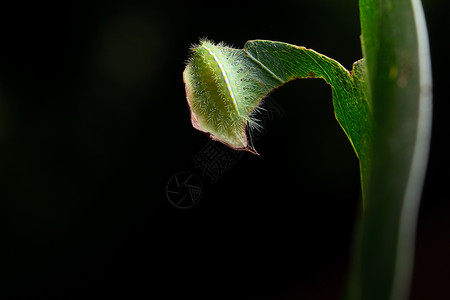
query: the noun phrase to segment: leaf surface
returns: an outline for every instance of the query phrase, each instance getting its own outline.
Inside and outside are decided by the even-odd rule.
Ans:
[[[253,40],[246,43],[243,50],[232,49],[205,41],[193,50],[193,54],[184,74],[188,101],[191,111],[191,119],[194,127],[209,134],[214,139],[222,142],[235,149],[255,152],[250,147],[245,134],[245,127],[252,119],[252,114],[266,95],[271,91],[292,80],[302,78],[322,78],[331,86],[333,94],[333,104],[336,118],[349,139],[360,161],[361,180],[365,182],[369,157],[369,149],[371,134],[371,114],[369,104],[366,98],[366,88],[364,78],[364,61],[360,60],[354,64],[352,72],[348,71],[336,61],[313,50],[285,43],[261,40]]]
[[[360,0],[360,8],[363,52],[367,66],[368,97],[373,111],[373,147],[371,147],[371,163],[365,195],[365,211],[360,221],[355,252],[356,256],[350,282],[349,299],[407,299],[411,276],[417,214],[426,168],[431,128],[431,67],[427,33],[423,11],[419,0]]]

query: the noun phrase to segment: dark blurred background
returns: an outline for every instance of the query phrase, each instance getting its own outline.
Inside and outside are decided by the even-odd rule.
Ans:
[[[297,80],[272,93],[271,97],[285,112],[266,124],[266,131],[255,144],[260,156],[247,153],[230,165],[214,184],[195,165],[193,159],[210,141],[192,127],[185,98],[182,74],[191,44],[204,37],[240,48],[250,39],[272,39],[305,46],[336,59],[350,69],[353,62],[361,58],[358,1],[290,1],[229,1],[220,3],[181,1],[67,1],[0,4],[0,186],[2,299],[76,299],[109,297],[171,299],[177,296],[216,299],[337,299],[345,289],[351,255],[353,233],[360,202],[358,163],[350,144],[334,118],[330,88],[321,80]],[[442,299],[449,279],[450,232],[448,183],[449,157],[447,112],[450,107],[443,91],[449,79],[447,54],[448,3],[435,0],[425,0],[424,5],[428,23],[433,63],[434,89],[434,113],[431,155],[419,218],[415,268],[411,299]],[[171,205],[166,195],[167,184],[175,173],[192,172],[201,180],[203,195],[195,207],[182,210]]]

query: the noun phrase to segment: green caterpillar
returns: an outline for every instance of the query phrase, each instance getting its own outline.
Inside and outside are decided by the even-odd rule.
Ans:
[[[257,127],[258,123],[254,116],[254,112],[262,98],[261,90],[266,91],[265,84],[261,81],[258,68],[247,56],[243,50],[233,49],[222,44],[215,45],[204,39],[199,45],[192,48],[192,54],[183,75],[188,103],[191,111],[191,120],[193,127],[210,135],[212,139],[219,141],[237,150],[245,150],[256,154],[255,150],[249,145],[246,134],[246,126]]]

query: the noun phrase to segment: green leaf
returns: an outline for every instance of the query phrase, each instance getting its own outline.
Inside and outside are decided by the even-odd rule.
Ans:
[[[274,89],[295,78],[321,78],[331,85],[336,118],[349,139],[359,159],[364,206],[357,230],[353,264],[349,282],[348,299],[386,299],[397,300],[406,299],[411,277],[416,219],[426,166],[431,132],[431,68],[427,32],[420,0],[360,0],[360,8],[364,59],[355,63],[351,73],[334,60],[309,49],[279,42],[255,40],[247,42],[243,50],[234,49],[204,41],[192,50],[192,56],[183,75],[186,86],[186,91],[193,126],[235,149],[257,153],[248,143],[246,135],[246,125],[257,126],[254,113],[264,96]]]
[[[250,147],[245,134],[245,125],[257,122],[251,117],[263,98],[272,90],[291,80],[298,78],[323,78],[332,88],[335,113],[337,119],[352,144],[356,154],[360,158],[361,178],[364,182],[367,171],[369,156],[371,113],[366,98],[363,61],[356,62],[351,73],[334,60],[309,49],[279,42],[257,40],[247,42],[243,50],[234,49],[204,41],[198,46],[193,48],[191,59],[184,73],[184,78],[192,123],[195,128],[207,133],[214,139],[222,142],[238,150],[256,151]]]
[[[369,162],[369,152],[371,133],[371,114],[369,104],[366,97],[366,87],[364,79],[364,60],[355,62],[351,73],[336,61],[312,50],[279,42],[263,41],[248,41],[244,48],[249,57],[276,76],[284,83],[297,78],[322,78],[332,87],[333,103],[336,118],[349,139],[360,161],[361,179],[365,183]]]
[[[367,63],[369,95],[373,110],[373,141],[371,165],[365,196],[365,212],[360,221],[355,253],[354,269],[350,279],[349,299],[406,299],[411,278],[415,230],[417,214],[427,161],[431,127],[431,92],[432,86],[430,56],[424,14],[419,0],[360,0],[363,54]]]

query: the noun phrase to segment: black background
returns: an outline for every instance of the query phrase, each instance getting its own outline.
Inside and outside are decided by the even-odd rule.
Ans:
[[[361,57],[358,1],[298,1],[211,2],[167,1],[162,3],[130,1],[73,1],[2,4],[0,10],[0,202],[2,229],[2,293],[9,299],[75,299],[113,296],[170,299],[176,296],[216,299],[230,297],[237,299],[336,299],[344,291],[350,262],[354,224],[359,211],[360,195],[358,164],[352,149],[334,117],[330,89],[323,81],[309,79],[292,82],[270,95],[283,109],[285,115],[267,123],[267,132],[254,144],[261,156],[246,154],[226,170],[216,183],[211,183],[194,164],[193,158],[210,140],[192,128],[184,93],[182,74],[190,45],[205,37],[241,48],[248,39],[272,39],[305,46],[336,59],[348,68]],[[443,91],[448,83],[446,31],[450,28],[443,1],[427,0],[424,4],[429,28],[434,80],[434,118],[430,160],[419,218],[416,262],[411,299],[433,299],[445,295],[449,276],[450,231],[447,179],[449,161],[447,112],[449,107]],[[203,185],[202,199],[193,209],[181,210],[170,205],[165,193],[166,184],[174,174],[182,171],[197,173]]]

